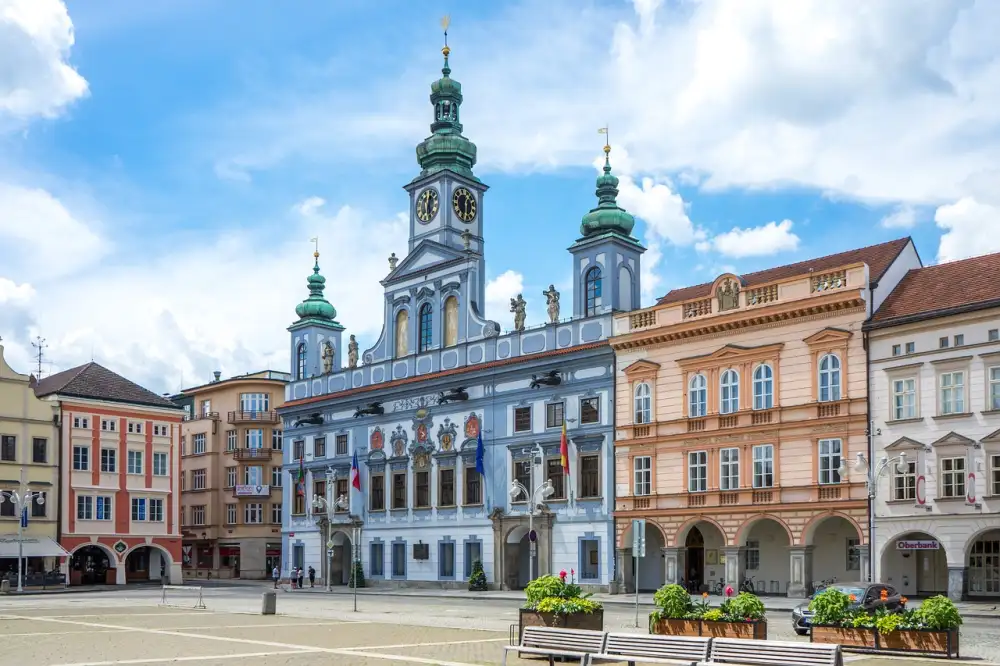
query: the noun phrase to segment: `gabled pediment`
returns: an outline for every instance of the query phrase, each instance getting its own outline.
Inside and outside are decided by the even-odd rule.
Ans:
[[[924,444],[905,436],[898,439],[885,447],[885,451],[923,450],[928,447]]]
[[[973,446],[977,443],[969,438],[952,431],[932,443],[932,447],[955,446]]]
[[[833,327],[827,327],[805,338],[804,341],[809,345],[820,345],[834,343],[843,343],[851,337],[852,332],[847,330]]]
[[[683,368],[689,368],[693,366],[719,365],[728,362],[749,358],[761,359],[776,354],[783,348],[784,342],[758,346],[746,346],[731,344],[727,344],[713,352],[705,355],[680,359],[676,362]]]
[[[459,251],[435,241],[423,240],[418,245],[381,283],[385,284],[395,282],[413,275],[422,274],[440,264],[463,259],[464,255]]]
[[[1000,429],[999,429],[986,436],[981,439],[981,443],[987,443],[991,444],[1000,443]]]
[[[622,370],[626,376],[632,377],[632,376],[648,374],[655,374],[661,366],[657,363],[642,359],[634,362]]]

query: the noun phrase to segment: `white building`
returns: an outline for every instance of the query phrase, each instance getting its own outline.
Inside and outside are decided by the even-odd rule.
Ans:
[[[1000,285],[1000,253],[967,260],[911,270],[866,326],[869,338],[873,471],[877,476],[872,540],[876,579],[894,586],[904,595],[920,597],[943,593],[954,599],[1000,595]]]

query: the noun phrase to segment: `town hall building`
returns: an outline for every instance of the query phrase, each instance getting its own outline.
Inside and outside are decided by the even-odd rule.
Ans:
[[[475,174],[476,146],[461,133],[461,84],[451,77],[446,45],[441,78],[431,84],[432,132],[416,149],[420,172],[405,188],[409,196],[408,254],[402,261],[391,255],[385,278],[383,332],[371,348],[360,351],[325,297],[317,252],[307,299],[296,307],[297,320],[289,327],[293,376],[280,412],[285,431],[283,544],[284,568],[314,566],[320,578],[347,584],[353,556],[360,559],[368,585],[463,586],[479,560],[491,588],[523,588],[535,575],[575,569],[577,580],[588,589],[607,589],[614,571],[614,353],[608,343],[613,313],[639,308],[641,245],[631,234],[635,219],[617,204],[618,182],[607,159],[597,183],[598,204],[583,217],[579,235],[569,248],[574,278],[570,296],[547,289],[547,324],[525,327],[525,302],[521,295],[511,301],[512,329],[505,331],[485,314],[486,185]],[[354,456],[360,470],[360,492],[350,482]],[[565,432],[569,470],[563,468],[560,452]]]

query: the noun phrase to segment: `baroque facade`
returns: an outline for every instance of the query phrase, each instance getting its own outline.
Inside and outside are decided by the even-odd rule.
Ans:
[[[579,237],[570,248],[574,275],[569,318],[562,318],[558,291],[546,289],[548,324],[527,328],[522,295],[511,300],[514,328],[502,334],[500,324],[485,317],[485,185],[474,173],[476,146],[461,134],[461,85],[451,77],[446,46],[441,78],[431,85],[432,134],[416,147],[421,171],[406,187],[410,201],[408,255],[400,261],[390,256],[385,288],[383,332],[372,347],[360,353],[353,335],[346,342],[334,308],[325,299],[317,252],[308,298],[295,309],[299,319],[291,326],[292,377],[281,413],[285,427],[283,547],[286,567],[311,566],[334,584],[347,583],[354,546],[369,583],[446,586],[463,584],[479,560],[492,587],[522,588],[533,574],[574,569],[582,585],[605,588],[612,576],[614,354],[608,344],[613,311],[638,307],[641,246],[631,235],[634,218],[617,205],[617,181],[608,162],[597,180],[598,205],[583,217]],[[534,510],[526,495],[510,495],[515,480],[531,493],[550,480],[553,493]],[[564,427],[569,449],[569,475],[564,474],[559,455]],[[361,491],[352,488],[350,477],[353,456],[359,461]]]
[[[751,578],[758,591],[804,597],[818,579],[858,580],[867,569],[867,489],[862,478],[841,476],[842,463],[867,450],[867,361],[861,328],[909,268],[921,265],[911,240],[900,240],[745,275],[723,274],[712,283],[671,291],[653,307],[615,316],[613,346],[617,354],[616,529],[623,585],[648,590],[672,581],[710,592]],[[633,574],[631,520],[645,518],[646,555],[637,582]]]
[[[873,501],[875,576],[910,596],[946,594],[953,599],[1000,596],[1000,298],[995,279],[1000,270],[1000,253],[910,271],[868,324],[872,394],[873,462],[877,490]]]

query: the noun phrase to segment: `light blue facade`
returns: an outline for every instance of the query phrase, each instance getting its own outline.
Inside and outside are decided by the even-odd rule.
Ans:
[[[561,296],[563,312],[572,318],[501,335],[501,325],[485,318],[484,200],[487,189],[473,173],[475,146],[460,134],[461,86],[450,77],[446,51],[444,76],[432,85],[433,133],[416,149],[422,171],[406,188],[410,199],[409,254],[385,277],[384,326],[378,341],[350,368],[333,307],[323,305],[318,263],[310,280],[310,297],[296,309],[300,320],[290,327],[293,381],[286,387],[284,465],[292,480],[285,484],[283,535],[284,566],[311,566],[337,584],[348,582],[352,528],[360,528],[360,558],[369,584],[443,586],[464,586],[475,560],[482,561],[490,587],[522,587],[529,580],[528,503],[512,500],[508,492],[516,475],[530,488],[550,477],[561,491],[542,505],[532,520],[537,539],[534,574],[574,570],[584,586],[606,589],[613,577],[614,557],[614,353],[608,344],[614,311],[639,307],[641,245],[629,235],[632,219],[614,203],[616,181],[608,165],[598,181],[599,206],[586,216],[581,237],[569,248],[576,278],[572,293]],[[317,482],[326,483],[330,500],[346,491],[350,508],[337,514],[326,534],[325,512],[311,512]],[[571,473],[566,478],[559,463],[563,420],[566,425]],[[351,459],[358,453],[362,491],[350,488]],[[476,471],[477,434],[483,434],[485,475]],[[305,497],[295,500],[299,467],[305,471]]]

